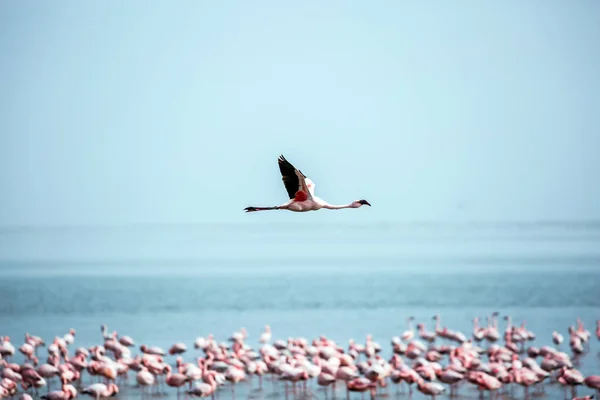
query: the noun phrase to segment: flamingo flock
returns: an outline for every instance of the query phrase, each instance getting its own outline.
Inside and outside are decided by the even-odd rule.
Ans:
[[[600,375],[585,376],[575,367],[588,352],[592,336],[579,318],[568,329],[568,349],[563,342],[563,336],[557,330],[551,334],[552,345],[534,346],[536,335],[527,329],[525,320],[515,326],[510,316],[504,316],[505,329],[502,335],[498,323],[499,313],[494,312],[482,325],[479,318],[473,318],[473,332],[469,335],[442,326],[440,315],[433,316],[436,325],[429,332],[424,322],[417,323],[414,330],[415,317],[409,317],[407,330],[391,338],[391,358],[382,357],[382,347],[368,334],[363,345],[351,338],[345,347],[324,336],[308,339],[300,337],[274,340],[269,326],[258,336],[256,349],[250,344],[248,332],[243,328],[223,342],[219,342],[211,335],[196,338],[190,350],[184,342],[175,343],[166,351],[159,347],[143,344],[135,351],[136,343],[131,337],[108,331],[106,324],[101,327],[102,343],[88,348],[75,347],[76,330],[72,329],[48,343],[41,338],[25,333],[24,342],[16,349],[9,336],[0,336],[0,398],[66,400],[86,396],[97,400],[118,395],[128,397],[128,391],[138,387],[142,397],[168,395],[170,391],[189,397],[236,397],[236,387],[246,385],[243,393],[273,390],[275,395],[311,398],[321,392],[324,397],[345,396],[348,400],[353,393],[369,394],[370,398],[390,396],[390,386],[394,385],[398,396],[407,390],[410,398],[414,389],[433,399],[439,396],[457,397],[459,393],[474,390],[493,398],[502,395],[527,398],[531,395],[543,396],[549,384],[563,387],[565,397],[580,400],[590,400],[600,393]],[[13,362],[18,351],[25,361],[21,364]],[[600,320],[597,320],[595,336],[600,340]],[[578,387],[588,392],[584,397],[577,397]],[[190,361],[184,361],[184,354],[191,354]],[[41,348],[46,348],[47,355],[41,355]]]

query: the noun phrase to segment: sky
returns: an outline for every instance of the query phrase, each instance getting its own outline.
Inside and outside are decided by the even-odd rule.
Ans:
[[[600,219],[600,157],[600,50],[600,3],[596,1],[400,1],[270,1],[176,2],[107,0],[100,2],[0,2],[0,146],[0,226],[119,225],[165,223],[220,223],[309,221],[398,221]],[[283,211],[245,214],[243,208],[250,205],[278,205],[288,200],[276,162],[281,153],[316,183],[316,195],[335,205],[367,198],[372,208],[297,214]]]

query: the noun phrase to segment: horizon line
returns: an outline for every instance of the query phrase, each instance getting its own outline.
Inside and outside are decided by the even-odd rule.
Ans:
[[[372,225],[456,225],[479,226],[575,226],[600,227],[600,219],[533,219],[497,220],[493,219],[485,220],[429,220],[425,219],[413,220],[378,221],[297,221],[223,221],[219,222],[213,221],[157,221],[122,223],[92,224],[32,224],[0,225],[0,231],[23,230],[45,230],[68,229],[104,229],[108,228],[117,229],[172,227],[231,226],[254,225],[304,225],[308,226],[315,225],[355,225],[359,226]]]

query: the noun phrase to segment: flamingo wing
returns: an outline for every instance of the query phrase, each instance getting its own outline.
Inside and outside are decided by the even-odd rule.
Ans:
[[[284,185],[290,199],[294,199],[299,191],[305,192],[308,198],[312,197],[314,189],[314,184],[310,181],[313,188],[311,191],[306,182],[306,176],[299,170],[294,167],[290,162],[286,160],[284,156],[280,155],[278,159],[278,163]]]

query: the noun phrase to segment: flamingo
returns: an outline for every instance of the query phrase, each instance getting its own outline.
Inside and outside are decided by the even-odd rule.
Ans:
[[[146,388],[154,385],[155,383],[155,378],[153,374],[149,372],[147,368],[146,367],[142,367],[140,371],[137,373],[136,378],[138,385],[142,387],[142,398],[145,398],[147,394],[146,392]]]
[[[351,398],[350,397],[350,392],[358,392],[365,393],[368,389],[371,393],[371,399],[375,399],[375,393],[376,383],[362,377],[358,377],[346,382],[347,394],[347,399]]]
[[[584,383],[588,388],[595,389],[598,395],[600,395],[600,375],[590,375],[584,379]]]
[[[67,400],[75,398],[77,395],[77,391],[74,386],[68,384],[64,384],[62,390],[58,391],[54,391],[40,397],[41,400]]]
[[[192,382],[192,379],[188,376],[178,372],[174,373],[173,374],[170,364],[165,367],[167,374],[165,381],[168,386],[177,388],[177,395],[179,399],[180,393],[180,387],[184,385],[189,382]]]
[[[499,333],[497,327],[497,317],[499,313],[498,312],[494,312],[490,321],[491,325],[489,323],[487,328],[484,333],[484,336],[486,340],[493,343],[497,341],[499,338]]]
[[[559,332],[555,331],[552,333],[552,337],[553,343],[557,346],[558,346],[562,343],[564,339],[563,337]]]
[[[15,348],[10,341],[10,337],[8,336],[4,336],[4,338],[0,337],[0,356],[9,357],[10,357],[14,356],[15,352]]]
[[[178,355],[183,353],[187,351],[187,346],[183,343],[176,343],[172,345],[172,346],[169,350],[169,354],[172,355]]]
[[[214,378],[214,374],[207,374],[208,383],[197,383],[190,389],[186,391],[186,395],[187,394],[194,397],[205,397],[212,396],[217,388],[217,384]]]
[[[412,316],[407,319],[408,329],[402,334],[401,339],[405,341],[411,341],[414,336],[414,331],[412,325],[412,321],[415,319]]]
[[[123,346],[129,347],[133,347],[135,344],[134,340],[129,336],[121,336],[119,339],[119,343]]]
[[[436,333],[434,332],[427,332],[423,323],[421,323],[417,324],[417,325],[419,336],[422,339],[430,343],[434,342],[436,338]]]
[[[441,395],[445,391],[445,387],[438,383],[434,382],[426,382],[421,378],[417,381],[418,389],[423,394],[431,396],[433,400],[434,400],[436,396]]]
[[[369,202],[363,199],[354,201],[346,205],[332,205],[317,197],[314,194],[315,185],[313,181],[308,178],[299,170],[286,160],[282,154],[278,159],[278,163],[284,185],[288,194],[290,201],[278,206],[262,207],[251,206],[244,208],[245,212],[251,212],[271,210],[287,210],[297,212],[317,211],[323,208],[333,210],[349,208],[359,208],[365,205],[372,206]]]
[[[64,335],[63,340],[64,341],[66,345],[70,345],[74,343],[76,331],[75,329],[71,328],[68,333]]]
[[[102,383],[96,383],[84,388],[81,392],[81,394],[85,394],[98,400],[101,398],[105,398],[115,396],[119,391],[118,387],[113,383],[109,383],[108,386]]]
[[[475,341],[479,342],[483,340],[486,332],[486,329],[482,327],[479,327],[479,319],[480,318],[476,317],[473,320],[473,337]]]
[[[584,382],[584,378],[582,374],[577,370],[572,368],[568,368],[563,365],[558,376],[558,381],[564,386],[571,386],[572,396],[575,397],[577,389],[576,388]]]
[[[267,343],[271,341],[272,333],[269,325],[265,325],[265,330],[261,335],[259,341],[261,343]]]

